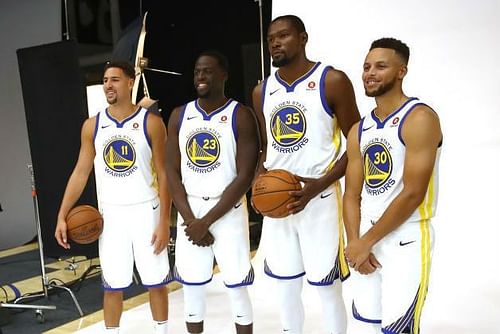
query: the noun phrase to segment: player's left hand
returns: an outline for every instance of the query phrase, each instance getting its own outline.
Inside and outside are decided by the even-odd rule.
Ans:
[[[189,241],[196,245],[198,243],[207,235],[208,231],[209,224],[204,221],[205,220],[199,219],[194,219],[188,222],[186,221],[181,225],[186,226],[185,231],[186,236],[187,236]]]
[[[170,229],[169,225],[159,224],[158,224],[152,236],[151,243],[154,247],[154,254],[157,255],[161,253],[167,246],[170,238]]]
[[[366,241],[361,238],[355,239],[350,241],[345,249],[345,255],[349,266],[353,268],[358,272],[362,264],[369,259],[371,251],[371,246]]]
[[[298,191],[290,191],[289,194],[296,197],[297,200],[287,205],[290,214],[294,214],[299,212],[303,210],[312,198],[313,198],[322,191],[322,186],[319,180],[314,178],[308,178],[295,175],[298,180],[303,183],[302,189]]]
[[[359,268],[358,272],[363,275],[367,275],[372,273],[376,271],[376,269],[383,267],[380,264],[373,253],[370,253],[368,259],[363,263],[359,266]]]

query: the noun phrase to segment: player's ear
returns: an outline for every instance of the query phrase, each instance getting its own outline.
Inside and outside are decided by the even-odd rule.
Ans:
[[[406,75],[408,71],[407,65],[403,64],[400,67],[399,71],[398,72],[398,79],[402,80]]]
[[[305,32],[300,33],[301,39],[303,44],[305,45],[308,41],[308,36],[307,32],[303,31]]]

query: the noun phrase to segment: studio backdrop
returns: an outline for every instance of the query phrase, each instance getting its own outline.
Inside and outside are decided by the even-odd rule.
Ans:
[[[73,244],[68,252],[58,245],[54,237],[57,215],[66,184],[78,158],[80,143],[80,130],[84,120],[88,117],[84,82],[78,63],[76,43],[72,41],[63,41],[54,43],[20,49],[17,52],[31,156],[34,173],[43,243],[45,255],[52,257],[59,257],[69,255],[82,255],[93,257],[97,256],[97,243],[86,245]],[[97,206],[94,176],[92,175],[78,203]]]

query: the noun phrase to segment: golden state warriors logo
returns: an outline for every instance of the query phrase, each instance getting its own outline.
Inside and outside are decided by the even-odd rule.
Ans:
[[[389,180],[393,169],[392,159],[389,151],[383,143],[376,142],[371,144],[365,149],[364,156],[364,165],[365,183],[368,187],[373,188],[379,187]]]
[[[273,113],[270,120],[270,127],[274,142],[272,145],[275,149],[283,153],[290,153],[299,149],[307,142],[307,138],[305,138],[306,130],[306,120],[303,112],[298,105],[291,104],[288,104],[276,109]]]
[[[117,138],[119,139],[114,139],[108,142],[105,147],[103,153],[104,160],[107,167],[114,172],[121,173],[129,171],[134,165],[136,158],[136,153],[134,148],[132,144],[127,140],[123,138]]]
[[[198,131],[191,135],[187,141],[186,146],[186,150],[187,156],[190,162],[195,166],[201,168],[209,167],[215,164],[219,158],[220,150],[220,146],[219,141],[216,135],[210,132],[206,131]]]

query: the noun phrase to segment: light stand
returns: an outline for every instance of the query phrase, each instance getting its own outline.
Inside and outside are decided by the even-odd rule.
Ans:
[[[259,83],[264,80],[265,76],[264,67],[264,46],[263,39],[264,41],[263,28],[263,17],[262,0],[255,0],[255,2],[258,2],[259,6],[259,12],[260,32],[260,44],[261,64],[261,79]]]
[[[59,285],[53,282],[50,282],[46,273],[45,268],[42,234],[41,233],[41,226],[39,218],[39,212],[36,188],[33,168],[31,163],[27,165],[30,176],[34,209],[35,221],[37,232],[37,238],[39,247],[39,251],[42,277],[41,277],[43,290],[41,292],[20,297],[14,300],[14,304],[0,303],[0,307],[13,308],[35,309],[36,316],[40,322],[44,322],[44,318],[42,310],[51,309],[56,309],[56,306],[32,305],[17,304],[20,302],[27,299],[42,297],[48,299],[49,291],[50,289],[55,288],[62,289],[69,293],[81,317],[84,315],[79,303],[71,289],[65,286]]]

